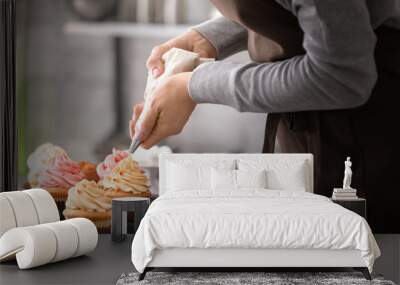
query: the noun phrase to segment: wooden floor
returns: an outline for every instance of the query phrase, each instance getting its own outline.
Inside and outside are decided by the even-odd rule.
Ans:
[[[112,242],[110,235],[99,235],[99,241],[96,250],[86,256],[83,256],[68,260],[46,265],[32,269],[24,270],[19,270],[16,262],[0,263],[0,285],[42,284],[115,284],[122,273],[135,271],[130,258],[132,237],[120,243]]]

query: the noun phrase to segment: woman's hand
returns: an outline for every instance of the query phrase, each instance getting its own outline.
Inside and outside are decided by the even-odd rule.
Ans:
[[[165,83],[156,90],[152,101],[150,110],[143,119],[140,129],[139,137],[142,142],[141,146],[146,149],[147,149],[157,144],[163,139],[171,135],[175,135],[180,133],[188,120],[196,105],[192,98],[189,96],[188,89],[188,83],[192,74],[191,72],[185,72],[174,75],[167,79]],[[143,104],[138,104],[134,106],[132,119],[130,122],[130,132],[132,138],[135,133],[136,123],[143,109]]]
[[[172,48],[178,48],[198,53],[202,57],[210,58],[214,58],[217,56],[217,52],[213,45],[204,37],[201,34],[194,30],[189,30],[181,35],[153,48],[152,52],[148,59],[146,64],[149,71],[151,71],[154,77],[156,78],[161,75],[164,71],[164,64],[162,59],[162,55],[166,52]]]
[[[138,135],[142,142],[141,146],[146,149],[151,147],[166,137],[180,133],[188,120],[196,104],[188,94],[188,83],[192,73],[186,72],[169,77],[163,85],[158,88],[151,104],[151,109],[142,122]],[[188,30],[187,32],[160,45],[153,48],[152,52],[147,61],[147,67],[152,73],[155,78],[161,75],[164,71],[164,64],[162,58],[163,54],[172,48],[179,48],[197,53],[202,57],[211,58],[215,58],[217,54],[216,50],[212,44],[198,32],[194,30]],[[134,106],[132,118],[129,125],[131,138],[135,133],[136,123],[143,109],[143,102]]]

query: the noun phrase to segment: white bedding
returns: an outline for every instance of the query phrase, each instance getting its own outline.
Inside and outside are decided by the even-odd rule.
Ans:
[[[332,202],[328,198],[310,193],[295,191],[272,191],[266,190],[249,189],[240,191],[207,193],[202,191],[201,197],[197,191],[172,192],[164,194],[153,202],[142,221],[134,238],[132,246],[132,262],[140,273],[152,259],[154,249],[177,248],[271,248],[278,249],[282,248],[297,249],[358,249],[371,273],[374,261],[380,254],[378,246],[366,221],[358,215]]]

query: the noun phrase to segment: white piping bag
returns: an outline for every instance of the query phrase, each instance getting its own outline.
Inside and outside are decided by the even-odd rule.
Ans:
[[[205,62],[213,61],[215,59],[207,58],[200,58],[199,54],[185,50],[176,48],[173,48],[168,51],[161,57],[164,62],[164,71],[158,78],[154,78],[151,72],[148,72],[148,77],[144,94],[144,106],[141,114],[136,123],[135,129],[135,133],[128,151],[132,154],[134,153],[141,143],[141,141],[138,134],[140,133],[142,123],[145,115],[149,112],[154,95],[157,88],[164,83],[167,78],[173,75],[184,72],[190,72],[194,70],[197,66]]]

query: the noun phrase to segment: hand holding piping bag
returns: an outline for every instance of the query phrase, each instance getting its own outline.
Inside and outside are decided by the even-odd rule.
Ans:
[[[132,140],[130,151],[132,154],[141,143],[143,148],[147,149],[156,144],[165,137],[179,133],[188,119],[196,104],[191,98],[188,93],[188,83],[190,79],[192,70],[200,64],[211,59],[201,59],[199,54],[192,52],[176,48],[172,48],[162,56],[164,63],[164,71],[159,77],[155,78],[151,72],[149,72],[145,92],[145,100],[143,104],[135,105],[134,112],[130,125],[130,129]]]

